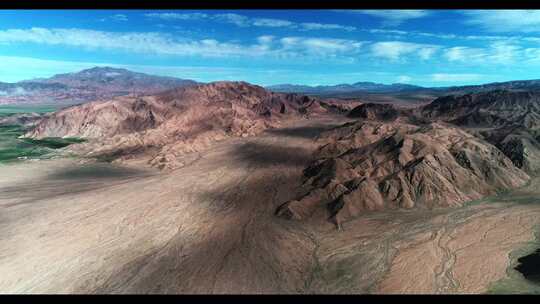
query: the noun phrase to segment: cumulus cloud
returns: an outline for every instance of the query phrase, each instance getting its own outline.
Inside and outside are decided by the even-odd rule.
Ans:
[[[413,43],[400,41],[387,41],[383,42],[377,42],[371,45],[371,52],[373,56],[393,60],[397,60],[401,59],[405,55],[417,55],[421,59],[426,60],[432,57],[435,53],[440,47],[435,45]]]
[[[464,23],[471,25],[479,25],[483,30],[493,32],[540,32],[540,10],[467,10],[462,13],[468,18]]]

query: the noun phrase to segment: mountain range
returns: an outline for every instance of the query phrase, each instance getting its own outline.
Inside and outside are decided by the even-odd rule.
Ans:
[[[382,93],[392,93],[412,91],[416,91],[426,89],[422,87],[413,85],[398,83],[391,84],[389,85],[371,82],[359,82],[352,84],[343,84],[323,86],[310,86],[304,85],[282,84],[265,87],[271,91],[292,93],[317,94],[333,94],[355,92]]]
[[[178,78],[158,76],[135,72],[124,69],[107,67],[95,67],[74,73],[60,74],[47,78],[41,78],[22,81],[15,83],[0,83],[0,104],[42,104],[46,103],[73,104],[102,99],[109,99],[113,97],[132,94],[139,95],[151,94],[178,87],[193,85],[198,82]]]
[[[357,98],[366,97],[367,94],[398,96],[419,95],[426,95],[436,97],[453,94],[477,93],[498,90],[524,91],[522,90],[535,91],[540,90],[540,80],[519,80],[515,81],[489,83],[480,85],[437,87],[425,87],[400,83],[389,84],[391,85],[371,82],[359,82],[352,84],[343,84],[324,86],[313,86],[286,84],[275,85],[266,87],[267,89],[277,92],[298,93],[312,95],[317,95],[326,97],[347,98]]]
[[[48,78],[39,78],[11,83],[0,82],[0,104],[76,104],[96,100],[105,100],[118,96],[131,95],[150,95],[178,87],[194,85],[200,83],[192,80],[170,77],[152,75],[130,71],[126,69],[107,67],[96,67],[73,73],[58,74]],[[281,93],[295,93],[326,98],[355,99],[361,99],[365,102],[386,103],[397,103],[405,105],[427,104],[438,97],[446,95],[485,92],[495,90],[524,91],[540,91],[540,80],[519,80],[517,81],[501,82],[467,86],[435,87],[425,87],[403,83],[385,84],[370,82],[358,82],[351,84],[347,84],[312,86],[288,84],[273,85],[264,87],[271,91]]]
[[[285,121],[316,118],[320,116],[339,115],[345,123],[329,131],[319,134],[317,141],[321,145],[304,171],[303,195],[280,206],[275,213],[285,218],[304,219],[321,210],[328,210],[331,219],[339,226],[341,222],[367,211],[387,209],[420,207],[425,208],[459,206],[466,202],[524,185],[539,170],[540,148],[539,126],[540,114],[540,92],[500,90],[441,97],[426,105],[411,109],[394,105],[365,103],[353,108],[339,107],[339,103],[330,104],[323,99],[292,93],[276,93],[250,83],[225,81],[177,88],[153,95],[141,96],[126,96],[69,107],[43,118],[24,136],[31,138],[66,137],[83,137],[89,141],[73,148],[80,155],[121,161],[139,159],[154,167],[172,169],[183,166],[182,155],[205,149],[212,143],[228,138],[254,136],[268,129],[279,128]]]
[[[494,90],[493,91],[441,97],[424,106],[413,109],[405,109],[387,104],[363,104],[351,110],[347,116],[356,120],[322,133],[318,136],[319,147],[312,162],[304,169],[303,184],[303,194],[282,204],[276,211],[277,215],[288,219],[304,220],[326,209],[329,217],[339,228],[341,223],[363,213],[379,210],[402,208],[406,209],[461,206],[463,203],[524,185],[540,171],[540,152],[540,92],[524,91]]]
[[[270,92],[261,87],[243,82],[230,82],[226,81],[180,87],[153,95],[139,96],[120,96],[109,100],[92,102],[68,107],[43,118],[26,136],[34,138],[61,137],[83,137],[89,140],[87,145],[81,145],[87,156],[111,159],[140,158],[147,158],[150,165],[162,168],[175,168],[182,165],[176,161],[179,155],[204,149],[209,143],[231,137],[243,137],[255,135],[268,128],[276,128],[286,119],[307,117],[327,113],[347,113],[347,106],[302,95]]]

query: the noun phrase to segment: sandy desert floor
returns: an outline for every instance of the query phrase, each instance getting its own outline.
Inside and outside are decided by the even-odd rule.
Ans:
[[[324,211],[303,223],[274,217],[276,206],[297,196],[302,170],[316,146],[312,139],[319,131],[337,123],[332,118],[302,122],[254,137],[233,139],[217,143],[207,151],[186,157],[187,166],[170,172],[106,164],[80,164],[76,159],[57,159],[0,166],[0,293],[435,293],[538,292],[539,287],[524,280],[512,267],[516,258],[539,247],[535,234],[540,228],[540,179],[535,179],[527,187],[496,197],[472,203],[463,208],[432,210],[400,210],[370,213],[343,224],[342,232],[326,221]]]

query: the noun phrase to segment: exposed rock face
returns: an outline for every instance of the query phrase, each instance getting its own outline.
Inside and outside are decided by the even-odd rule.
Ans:
[[[537,173],[540,168],[540,92],[508,91],[498,91],[443,97],[415,110],[401,110],[391,105],[375,104],[363,104],[350,111],[349,117],[360,118],[357,122],[346,124],[322,135],[319,139],[321,145],[313,163],[304,172],[305,194],[296,200],[287,202],[278,208],[277,214],[288,218],[303,219],[308,217],[320,208],[326,208],[332,219],[338,223],[368,210],[378,210],[386,208],[441,207],[458,206],[467,201],[479,199],[499,191],[522,186],[530,179],[529,174]]]
[[[389,121],[397,119],[400,114],[400,112],[394,105],[390,104],[383,104],[367,103],[358,106],[353,109],[349,112],[348,116],[352,118],[359,118],[371,120],[376,120]]]
[[[298,199],[285,203],[277,210],[277,214],[288,218],[301,219],[308,217],[319,208],[326,208],[337,224],[368,210],[379,210],[387,208],[440,207],[458,206],[467,201],[478,199],[504,189],[511,189],[525,184],[530,177],[515,166],[504,154],[491,144],[455,127],[444,124],[434,123],[422,126],[400,123],[362,122],[358,121],[338,128],[323,135],[320,140],[328,142],[321,146],[315,160],[304,172],[304,184],[308,189],[308,193]]]
[[[419,112],[421,116],[436,120],[443,120],[468,129],[496,146],[502,151],[520,168],[528,172],[537,172],[540,168],[540,143],[538,133],[540,129],[540,92],[503,91],[499,90],[485,93],[469,94],[461,96],[449,96],[438,98],[430,104],[423,107]]]
[[[231,136],[246,136],[253,135],[269,127],[278,126],[281,120],[290,117],[301,117],[331,111],[321,105],[321,101],[305,96],[290,94],[272,93],[261,87],[242,82],[217,82],[215,83],[179,88],[155,96],[133,97],[119,97],[109,101],[89,103],[64,109],[43,120],[25,136],[34,138],[51,137],[82,137],[93,140],[93,144],[83,146],[94,155],[106,155],[110,157],[130,157],[140,153],[152,153],[151,164],[161,167],[174,167],[174,159],[183,153],[196,151],[212,142]]]
[[[540,92],[520,92],[499,90],[484,93],[470,94],[459,96],[454,95],[438,98],[428,105],[424,106],[421,111],[422,116],[429,118],[443,119],[448,121],[473,116],[488,123],[499,119],[501,124],[505,121],[520,124],[528,128],[538,128],[540,125]],[[461,120],[463,126],[469,126],[467,123],[472,120]],[[478,124],[477,121],[470,126],[474,126]]]

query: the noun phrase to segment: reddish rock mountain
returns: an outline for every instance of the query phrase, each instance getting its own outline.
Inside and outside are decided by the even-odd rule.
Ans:
[[[36,138],[49,137],[81,137],[90,139],[90,143],[83,145],[93,155],[105,155],[109,157],[132,157],[140,153],[152,155],[151,163],[159,167],[175,167],[175,157],[184,153],[196,151],[214,141],[233,136],[246,136],[253,135],[267,128],[278,126],[281,120],[294,117],[303,117],[332,111],[332,107],[316,99],[295,94],[272,93],[261,87],[242,82],[217,82],[209,84],[178,88],[154,96],[134,97],[119,97],[109,101],[99,101],[67,108],[53,114],[39,123],[27,136]]]
[[[468,94],[460,96],[448,96],[439,98],[420,109],[419,115],[434,120],[443,120],[464,128],[476,135],[487,140],[502,151],[519,167],[530,173],[534,173],[540,170],[540,92],[498,90],[484,93]]]
[[[351,110],[348,114],[349,117],[354,118],[359,118],[363,119],[376,120],[391,121],[396,119],[401,115],[401,111],[397,109],[395,105],[389,104],[370,103],[366,103],[358,106]]]
[[[322,144],[316,156],[316,160],[304,171],[304,185],[307,189],[306,194],[295,200],[284,203],[276,212],[280,216],[297,219],[305,219],[321,208],[328,210],[332,219],[338,224],[365,211],[400,208],[427,207],[427,208],[457,206],[467,201],[478,199],[504,189],[511,189],[525,184],[530,179],[528,175],[516,167],[504,154],[491,144],[455,127],[445,124],[433,123],[421,126],[403,123],[359,122],[347,124],[324,134],[319,139]]]
[[[337,224],[366,211],[398,208],[459,206],[465,202],[524,185],[530,178],[528,174],[535,173],[540,169],[540,135],[539,131],[540,111],[540,94],[536,92],[493,91],[482,93],[442,97],[416,110],[402,110],[391,105],[377,104],[363,104],[350,111],[349,117],[359,118],[357,122],[349,123],[321,135],[319,141],[321,145],[312,163],[304,171],[304,195],[283,204],[276,210],[278,216],[303,220],[319,210],[326,210]]]

